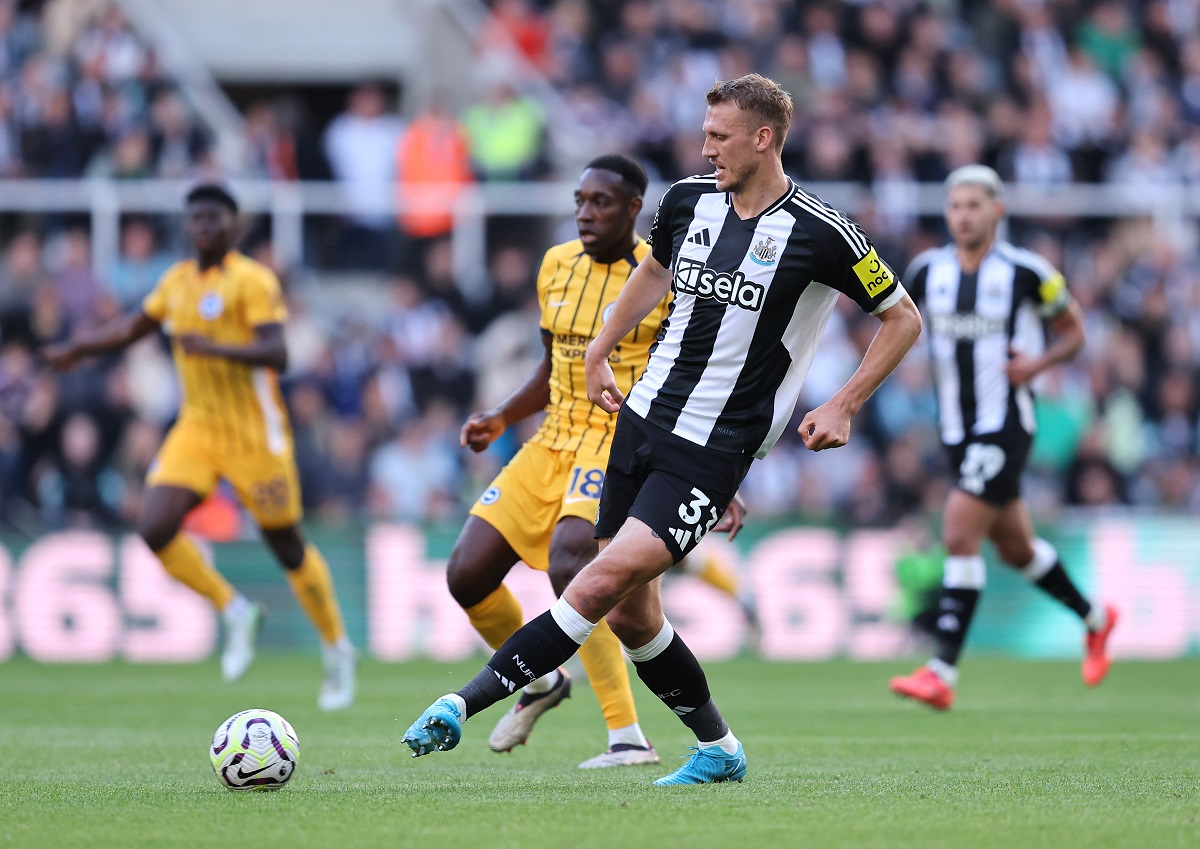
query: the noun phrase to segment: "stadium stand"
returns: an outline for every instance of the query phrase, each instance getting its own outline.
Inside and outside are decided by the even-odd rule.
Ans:
[[[422,163],[461,186],[562,177],[600,150],[625,150],[644,161],[658,185],[708,168],[699,158],[702,94],[713,80],[757,69],[785,83],[798,105],[785,163],[802,181],[859,188],[854,213],[895,267],[944,238],[939,219],[917,200],[958,164],[993,164],[1015,188],[1047,198],[1046,213],[1013,218],[1012,234],[1059,265],[1084,310],[1089,338],[1083,355],[1043,385],[1029,494],[1032,507],[1137,505],[1194,515],[1200,504],[1200,255],[1194,214],[1163,216],[1158,204],[1200,187],[1200,5],[1192,0],[916,3],[795,3],[771,0],[633,2],[498,0],[479,13],[472,61],[512,71],[489,86],[437,99],[428,81],[408,79],[399,103],[368,85],[346,88],[345,108],[323,118],[284,88],[243,106],[242,162],[230,177],[279,181],[332,179],[367,194],[361,213],[306,218],[303,251],[285,263],[265,221],[251,221],[245,250],[278,268],[289,287],[292,366],[287,382],[307,507],[326,521],[387,518],[421,521],[458,518],[525,432],[477,458],[457,448],[458,425],[466,412],[501,396],[540,356],[533,286],[535,264],[561,218],[526,227],[492,218],[477,248],[487,257],[478,277],[465,286],[450,230],[438,216],[375,214],[409,191]],[[174,406],[174,379],[161,342],[151,340],[118,360],[91,363],[60,379],[39,367],[34,350],[138,300],[180,248],[173,218],[159,214],[122,216],[115,255],[94,262],[91,223],[83,212],[0,212],[0,522],[12,529],[124,525],[136,512],[143,475]],[[229,169],[214,154],[214,128],[195,111],[148,36],[134,29],[115,4],[0,0],[0,178],[185,180]],[[834,469],[786,438],[749,478],[744,492],[753,513],[881,525],[941,505],[944,485],[926,360],[917,352],[875,397]],[[800,405],[819,403],[855,364],[871,328],[847,308],[836,313]],[[1145,215],[1056,213],[1053,201],[1083,187],[1105,188],[1144,208]],[[357,310],[328,310],[328,287],[355,266],[374,275],[352,293]],[[451,137],[458,159],[449,165],[421,160],[422,133]]]

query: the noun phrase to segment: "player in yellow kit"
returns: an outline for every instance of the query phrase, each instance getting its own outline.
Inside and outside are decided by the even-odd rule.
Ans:
[[[477,453],[486,449],[507,427],[544,409],[547,418],[476,502],[452,551],[447,574],[450,591],[488,644],[497,649],[525,622],[520,605],[502,581],[518,560],[547,573],[557,594],[597,553],[594,524],[616,418],[588,401],[583,369],[584,351],[603,323],[629,275],[650,249],[633,231],[648,179],[636,161],[617,154],[594,159],[581,174],[575,195],[575,218],[580,238],[547,250],[537,280],[545,358],[523,385],[495,409],[473,414],[461,429],[461,443]],[[640,729],[620,642],[602,621],[579,652],[605,717],[609,735],[607,751],[580,764],[581,769],[657,763],[659,758]],[[538,680],[514,683],[525,688],[519,702],[500,719],[488,742],[494,751],[508,751],[525,741],[538,717],[570,695],[571,681],[565,670],[559,670]],[[641,375],[670,306],[667,298],[623,340],[609,360],[626,391]],[[740,524],[740,509],[732,508],[729,522],[734,533]]]
[[[242,676],[250,664],[263,610],[236,591],[211,565],[193,541],[180,531],[186,515],[206,498],[221,478],[230,483],[261,529],[264,540],[280,562],[300,603],[322,638],[325,673],[317,704],[326,711],[348,707],[355,698],[355,652],[347,638],[328,567],[318,550],[306,542],[297,524],[301,517],[300,494],[289,421],[278,386],[278,373],[287,368],[287,351],[283,332],[286,310],[277,278],[269,269],[234,250],[237,204],[231,193],[220,184],[208,183],[195,186],[186,197],[185,231],[197,257],[171,266],[144,300],[141,309],[62,344],[46,347],[42,355],[57,368],[68,369],[81,358],[117,351],[160,328],[169,336],[183,395],[181,409],[150,470],[137,530],[170,575],[205,597],[221,612],[226,628],[221,674],[230,682]]]

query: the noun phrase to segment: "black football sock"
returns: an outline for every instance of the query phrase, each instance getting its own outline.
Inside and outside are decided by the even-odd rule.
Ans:
[[[1070,578],[1060,561],[1056,561],[1053,567],[1035,582],[1036,586],[1073,611],[1082,619],[1086,619],[1092,609],[1092,605],[1079,591]]]
[[[718,741],[729,732],[728,725],[711,697],[704,672],[693,654],[667,622],[654,640],[639,649],[627,649],[639,677],[657,697],[661,699],[701,741]]]
[[[1019,571],[1036,586],[1056,600],[1073,611],[1082,619],[1087,620],[1092,610],[1092,605],[1079,591],[1063,567],[1057,551],[1052,544],[1040,538],[1035,538],[1032,544],[1034,555],[1030,563],[1018,567]]]
[[[943,588],[938,605],[934,634],[937,649],[936,658],[945,669],[947,683],[954,685],[955,670],[979,599],[986,582],[986,567],[981,554],[952,555],[945,558],[944,565]]]
[[[457,693],[466,703],[465,719],[510,696],[523,686],[553,671],[577,651],[584,640],[577,640],[560,626],[551,611],[547,611],[522,627],[499,648],[481,672]]]
[[[981,592],[979,589],[944,588],[939,603],[934,635],[937,647],[937,659],[952,667],[957,665]]]

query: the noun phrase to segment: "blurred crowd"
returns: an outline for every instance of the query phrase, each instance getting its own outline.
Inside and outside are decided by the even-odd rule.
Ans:
[[[184,178],[211,167],[211,141],[161,65],[153,46],[133,32],[117,6],[92,0],[52,0],[22,3],[17,0],[0,0],[0,178],[31,177],[65,179],[91,176],[117,179]]]
[[[485,279],[465,291],[455,276],[445,209],[420,204],[424,187],[555,177],[571,181],[581,158],[611,149],[636,155],[659,183],[709,169],[699,156],[705,92],[713,80],[758,70],[782,82],[797,103],[784,164],[801,181],[852,181],[872,190],[853,213],[897,271],[922,249],[946,240],[941,222],[914,212],[914,188],[970,161],[991,164],[1011,183],[1050,190],[1072,183],[1121,184],[1151,202],[1162,186],[1200,187],[1200,1],[971,0],[796,3],[779,0],[495,0],[476,43],[480,67],[507,68],[462,109],[439,91],[403,115],[385,87],[360,85],[326,127],[308,127],[291,100],[261,101],[247,108],[244,174],[281,180],[330,178],[340,182],[353,209],[303,268],[278,270],[288,287],[292,365],[286,381],[307,508],[325,521],[456,521],[536,422],[519,427],[482,456],[458,448],[458,429],[467,412],[496,403],[531,371],[541,355],[533,277],[549,237],[569,238],[569,223],[492,230]],[[1043,377],[1039,388],[1039,428],[1026,489],[1037,516],[1061,506],[1134,506],[1193,513],[1200,508],[1200,258],[1196,220],[1168,230],[1147,219],[1041,217],[1010,220],[1007,235],[1061,267],[1086,317],[1088,343],[1078,360]],[[177,390],[162,340],[147,340],[124,355],[56,377],[39,366],[35,347],[135,305],[182,247],[173,220],[131,217],[122,220],[119,256],[109,269],[94,269],[85,222],[49,216],[7,227],[0,268],[0,520],[12,527],[127,524],[140,504],[142,477],[177,406]],[[0,176],[189,177],[215,170],[208,137],[145,43],[113,8],[93,3],[89,15],[59,13],[69,3],[0,1]],[[751,473],[743,490],[753,515],[883,525],[940,508],[948,479],[935,428],[935,404],[924,350],[909,357],[855,421],[855,440],[833,455],[813,455],[787,436]],[[876,324],[844,302],[832,320],[800,402],[800,414],[826,399],[855,368]],[[314,266],[371,269],[387,279],[364,299],[334,298],[299,283]],[[246,251],[274,263],[266,227],[250,225]],[[534,73],[551,82],[558,105],[538,100],[521,81]],[[390,192],[401,201],[399,217],[382,213]]]

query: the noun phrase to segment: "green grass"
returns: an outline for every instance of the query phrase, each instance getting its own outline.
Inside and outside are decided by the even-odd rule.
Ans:
[[[663,756],[665,766],[581,773],[574,765],[604,748],[602,718],[588,688],[546,717],[528,746],[503,757],[488,752],[485,741],[499,707],[471,721],[459,749],[413,761],[399,741],[405,726],[434,698],[466,680],[480,665],[363,665],[360,704],[342,715],[323,715],[315,709],[317,659],[266,654],[243,683],[221,685],[215,665],[47,667],[16,659],[0,667],[0,847],[29,847],[433,847],[459,849],[636,847],[640,849],[794,847],[1197,847],[1200,843],[1200,662],[1120,663],[1100,690],[1084,689],[1075,664],[969,659],[955,710],[940,715],[895,699],[885,690],[888,675],[907,670],[906,664],[774,664],[745,660],[710,666],[710,683],[748,754],[750,774],[745,784],[660,790],[649,785],[692,741],[683,726],[635,682],[643,726]],[[294,782],[277,793],[235,793],[220,788],[208,765],[206,746],[220,721],[246,707],[273,708],[293,722],[301,741],[301,764]]]

